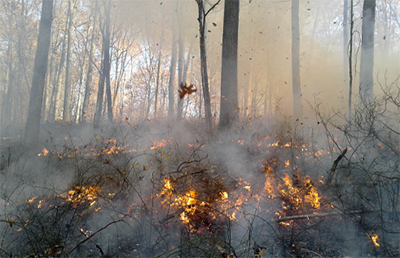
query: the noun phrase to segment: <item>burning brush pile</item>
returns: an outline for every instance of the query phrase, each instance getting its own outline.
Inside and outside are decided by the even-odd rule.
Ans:
[[[381,212],[377,212],[371,187],[368,183],[355,181],[356,175],[344,175],[345,168],[340,167],[347,152],[332,141],[323,148],[305,141],[295,141],[288,137],[276,136],[228,138],[214,143],[183,142],[171,136],[146,141],[125,137],[124,141],[95,135],[87,144],[59,145],[47,146],[33,159],[40,173],[48,171],[42,183],[27,183],[26,173],[39,173],[27,168],[23,174],[20,166],[10,164],[1,169],[2,177],[7,181],[7,174],[16,173],[12,180],[21,179],[20,183],[2,187],[2,194],[0,254],[5,257],[229,257],[313,256],[355,256],[362,253],[373,256],[398,253],[395,240],[381,238],[382,230],[377,226],[376,219],[392,224],[393,230],[398,230],[396,207],[389,210],[390,203],[382,202]],[[240,153],[232,163],[227,155],[219,153]],[[361,244],[359,248],[353,249],[355,243]],[[362,202],[358,196],[369,199]],[[53,181],[50,186],[46,179]]]

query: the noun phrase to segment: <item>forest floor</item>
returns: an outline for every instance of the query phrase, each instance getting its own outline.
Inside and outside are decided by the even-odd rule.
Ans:
[[[368,153],[381,153],[374,159],[381,166],[366,171],[360,162],[364,148],[356,149],[340,135],[341,131],[316,122],[307,126],[296,122],[254,119],[236,124],[230,130],[209,132],[200,121],[183,121],[172,125],[165,122],[148,121],[138,124],[125,120],[118,124],[106,125],[96,130],[88,126],[66,126],[61,123],[44,125],[37,151],[27,152],[19,147],[17,139],[4,139],[1,146],[0,175],[0,256],[5,257],[270,257],[326,257],[399,256],[399,181],[397,173],[384,166],[393,163],[398,158],[381,144],[368,145]]]

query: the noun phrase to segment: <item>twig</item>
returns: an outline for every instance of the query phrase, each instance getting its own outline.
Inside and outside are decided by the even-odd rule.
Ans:
[[[82,244],[89,240],[90,239],[98,233],[104,230],[111,225],[116,223],[124,221],[124,218],[121,218],[123,219],[113,221],[109,223],[103,227],[96,231],[92,234],[90,236],[86,236],[86,239],[85,239],[80,242],[73,248],[68,252],[67,251],[67,255],[71,254],[74,250]]]

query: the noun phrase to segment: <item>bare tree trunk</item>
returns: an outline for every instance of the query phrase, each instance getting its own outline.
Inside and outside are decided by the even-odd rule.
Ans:
[[[11,39],[8,43],[7,53],[8,69],[8,76],[7,91],[6,98],[3,103],[4,103],[3,107],[4,113],[4,118],[3,122],[7,120],[7,124],[11,124],[10,118],[12,117],[12,105],[13,87],[15,79],[15,72],[13,68],[12,47]]]
[[[74,16],[74,0],[69,0],[69,14],[68,37],[68,41],[67,54],[66,65],[65,86],[64,99],[63,116],[63,120],[68,123],[72,122],[71,121],[72,115],[72,107],[71,102],[72,104],[71,93],[71,65],[73,51],[74,37],[74,26],[73,22]]]
[[[239,12],[239,0],[225,1],[224,16],[223,35],[222,58],[221,81],[220,117],[219,128],[225,128],[230,126],[235,118],[237,113],[238,105],[237,73],[237,62],[238,40]]]
[[[174,106],[174,98],[175,94],[174,89],[174,81],[176,69],[176,33],[174,29],[173,33],[172,44],[172,48],[170,66],[169,72],[170,76],[169,77],[168,96],[169,103],[168,108],[168,117],[171,122],[173,120]]]
[[[254,116],[258,115],[257,114],[257,103],[258,89],[256,81],[254,77],[254,73],[252,71],[249,75],[250,79],[249,80],[252,85],[252,90],[251,107],[251,114]],[[251,66],[252,68],[252,65]]]
[[[200,48],[201,70],[202,82],[205,111],[206,124],[208,129],[212,129],[211,110],[211,104],[209,88],[209,83],[207,65],[206,47],[205,36],[206,17],[208,14],[220,1],[215,4],[206,12],[204,5],[204,0],[196,0],[198,7],[198,17],[200,37]],[[201,111],[200,115],[201,117]],[[201,106],[200,109],[201,110]]]
[[[78,92],[76,108],[75,117],[75,122],[78,123],[81,119],[80,114],[81,116],[82,102],[82,94],[83,82],[84,72],[86,64],[86,60],[85,57],[82,57],[81,59],[80,69],[79,88]]]
[[[96,105],[95,113],[94,118],[94,128],[98,128],[100,126],[102,114],[103,100],[104,92],[104,88],[105,78],[103,72],[104,62],[104,58],[102,58],[101,65],[100,75],[98,87],[98,91]],[[103,47],[103,56],[104,54],[104,45]]]
[[[353,49],[353,34],[354,20],[353,15],[354,17],[354,10],[353,12],[354,5],[353,0],[350,0],[350,33],[348,53],[348,64],[349,92],[348,113],[348,119],[350,124],[352,120],[352,100],[353,80],[352,63]]]
[[[40,23],[36,54],[35,58],[34,69],[29,105],[29,109],[25,131],[25,136],[24,141],[26,146],[32,147],[37,145],[39,137],[41,114],[41,108],[43,97],[43,93],[47,69],[48,58],[51,36],[51,30],[53,6],[53,0],[43,0],[42,5],[42,11]]]
[[[55,90],[53,94],[53,98],[51,111],[50,118],[54,120],[55,120],[60,116],[61,112],[61,99],[62,95],[61,86],[61,77],[65,62],[66,52],[67,39],[68,27],[68,22],[69,24],[68,17],[66,20],[64,36],[62,44],[62,48],[60,56],[59,66],[57,67],[57,71],[55,75],[53,83],[55,88]]]
[[[299,17],[299,0],[292,0],[292,80],[293,96],[294,118],[301,120],[303,119],[302,106],[301,81],[300,78],[300,57],[299,53],[300,49],[300,40]]]
[[[54,72],[54,64],[55,56],[53,51],[50,51],[50,65],[49,63],[50,72],[47,73],[47,76],[45,90],[44,101],[42,109],[43,119],[44,122],[49,121],[49,117],[50,111],[52,105],[53,95],[55,88],[51,83]],[[53,50],[56,47],[52,47]]]
[[[184,59],[184,50],[185,52],[184,45],[184,41],[182,35],[182,26],[180,22],[178,25],[178,45],[179,49],[178,54],[178,85],[180,85],[185,82],[183,80],[183,68],[185,60]],[[183,102],[184,102],[183,98],[178,97],[177,114],[177,120],[181,120],[182,116]],[[178,13],[180,14],[181,9]]]
[[[344,0],[343,13],[343,68],[344,84],[347,85],[347,81],[349,73],[348,68],[348,57],[349,37],[349,14],[349,0]]]
[[[111,4],[111,0],[104,0],[105,10],[106,19],[105,24],[105,33],[103,43],[104,41],[104,74],[106,82],[106,93],[107,99],[108,121],[112,123],[113,122],[112,101],[111,93],[110,72],[110,24]]]
[[[162,27],[160,42],[160,47],[158,56],[157,67],[156,84],[155,95],[154,114],[154,119],[156,119],[157,115],[158,94],[159,90],[160,82],[160,78],[161,60],[161,54],[163,42],[164,34],[164,24],[163,22]]]
[[[374,42],[375,20],[375,14],[376,0],[364,0],[363,10],[362,29],[361,61],[360,62],[360,96],[362,101],[371,102],[373,99],[373,76],[374,54]]]
[[[85,93],[82,108],[82,112],[81,117],[82,121],[88,121],[88,114],[89,103],[91,88],[93,69],[94,56],[95,50],[95,46],[97,35],[97,23],[98,5],[96,0],[95,3],[95,8],[94,12],[93,21],[92,33],[90,49],[89,58],[88,69],[86,78],[85,89]]]

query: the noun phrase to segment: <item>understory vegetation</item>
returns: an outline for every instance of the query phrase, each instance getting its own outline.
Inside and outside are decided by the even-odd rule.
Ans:
[[[126,120],[120,124],[106,125],[96,131],[88,127],[67,126],[62,124],[49,124],[45,126],[38,151],[27,154],[19,145],[18,139],[3,139],[0,168],[0,252],[2,257],[318,257],[399,256],[399,137],[393,118],[395,102],[387,97],[377,100],[371,109],[361,106],[355,112],[354,122],[350,124],[337,112],[332,115],[323,114],[316,104],[316,120],[307,124],[290,122],[290,118],[278,119],[253,118],[236,124],[228,131],[208,132],[201,121],[195,120],[178,123],[172,126],[162,122],[144,122],[139,124]],[[390,101],[391,109],[384,109]]]

